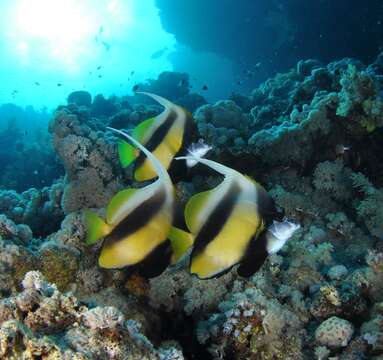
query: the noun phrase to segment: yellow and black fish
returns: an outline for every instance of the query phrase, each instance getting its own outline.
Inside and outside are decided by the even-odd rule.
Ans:
[[[195,239],[190,261],[190,271],[201,279],[206,279],[221,275],[228,271],[235,265],[240,264],[238,268],[238,274],[245,277],[251,276],[260,268],[269,254],[278,251],[297,228],[295,224],[285,221],[274,221],[281,218],[281,214],[277,211],[272,199],[261,185],[250,178],[217,162],[201,158],[198,154],[206,152],[197,148],[190,156],[177,158],[186,160],[190,163],[199,162],[224,175],[224,180],[214,189],[194,195],[188,202],[185,209],[185,220],[188,227]]]
[[[107,207],[105,221],[89,210],[85,212],[85,220],[87,227],[87,234],[86,243],[90,245],[105,237],[99,258],[99,266],[108,269],[118,269],[133,266],[137,266],[141,274],[146,277],[153,277],[159,275],[169,264],[177,261],[188,249],[192,244],[192,236],[183,230],[173,227],[175,202],[173,185],[167,171],[155,157],[143,146],[137,141],[122,131],[111,129],[124,136],[140,149],[150,160],[158,177],[156,181],[140,189],[128,189],[121,191],[114,196]]]
[[[165,107],[165,110],[157,116],[144,121],[137,126],[133,131],[132,136],[149,150],[169,172],[174,180],[178,172],[183,172],[180,168],[180,163],[173,161],[176,154],[180,154],[190,144],[194,126],[192,115],[181,107],[157,95],[144,92],[138,94],[144,94],[150,97]],[[155,168],[149,159],[138,149],[125,141],[121,141],[118,147],[120,161],[123,167],[127,167],[135,160],[134,178],[138,181],[143,181],[152,179],[157,176]]]

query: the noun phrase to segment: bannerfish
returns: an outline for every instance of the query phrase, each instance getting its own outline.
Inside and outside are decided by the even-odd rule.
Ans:
[[[260,269],[269,254],[276,253],[285,243],[299,226],[286,220],[279,221],[283,216],[276,208],[273,200],[262,186],[252,179],[233,169],[211,160],[204,159],[196,152],[205,153],[198,149],[190,152],[190,156],[175,158],[188,160],[191,166],[196,162],[202,163],[224,176],[224,180],[214,189],[194,195],[187,203],[185,209],[185,221],[195,240],[190,260],[190,272],[197,275],[201,280],[219,276],[229,271],[235,265],[240,264],[237,271],[240,276],[249,277]]]
[[[157,116],[146,120],[139,124],[133,131],[133,137],[147,148],[160,162],[170,173],[174,181],[176,175],[183,172],[179,162],[173,161],[176,154],[183,152],[191,142],[191,136],[193,132],[193,120],[191,114],[181,107],[157,95],[144,92],[137,93],[149,96],[163,106],[165,110]],[[145,155],[136,148],[124,141],[119,143],[119,155],[120,161],[123,167],[127,167],[135,160],[134,178],[138,181],[143,181],[152,179],[157,176],[156,172],[153,165]]]
[[[122,190],[113,197],[107,207],[105,221],[94,213],[88,210],[84,213],[87,230],[86,244],[90,245],[96,243],[100,238],[105,238],[102,247],[98,261],[100,267],[108,269],[119,269],[127,267],[137,267],[141,275],[148,278],[157,276],[164,271],[169,264],[177,262],[187,251],[193,243],[191,234],[173,226],[175,216],[174,212],[175,204],[174,187],[166,170],[156,158],[143,146],[139,142],[122,131],[110,128],[109,129],[118,133],[126,138],[139,148],[150,160],[158,176],[156,181],[140,189],[133,188]]]

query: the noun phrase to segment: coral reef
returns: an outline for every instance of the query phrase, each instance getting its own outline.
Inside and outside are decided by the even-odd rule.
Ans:
[[[46,281],[39,272],[28,272],[22,282],[23,290],[14,296],[1,300],[0,305],[0,355],[2,359],[30,358],[55,359],[144,359],[171,359],[167,353],[177,353],[177,349],[169,347],[156,349],[153,345],[140,331],[140,324],[133,320],[126,319],[120,311],[113,307],[99,307],[89,308],[85,305],[80,303],[73,295],[60,293],[57,288]],[[55,335],[60,333],[60,339]],[[182,355],[178,358],[183,359]]]
[[[10,219],[18,224],[27,224],[32,230],[35,236],[41,236],[48,235],[57,230],[64,216],[61,206],[61,202],[64,189],[64,181],[58,180],[49,187],[45,187],[40,190],[32,188],[20,194],[13,190],[0,190],[0,213],[4,214]]]
[[[193,110],[200,137],[213,147],[210,157],[251,176],[265,186],[286,217],[300,224],[300,228],[278,254],[269,257],[258,273],[248,279],[238,278],[235,268],[221,277],[202,281],[188,273],[188,257],[154,279],[146,280],[130,269],[106,270],[97,267],[99,245],[88,247],[84,245],[85,231],[81,210],[92,207],[102,215],[110,198],[119,190],[132,184],[130,170],[121,170],[116,151],[116,138],[105,129],[108,125],[128,129],[162,110],[140,96],[106,99],[97,95],[90,106],[86,94],[71,94],[68,105],[59,107],[48,125],[53,146],[65,171],[51,184],[21,192],[0,190],[0,357],[6,359],[24,358],[63,359],[170,359],[194,358],[207,359],[362,359],[383,357],[383,229],[382,104],[383,68],[381,55],[376,62],[367,67],[356,60],[344,59],[326,66],[315,60],[300,61],[295,68],[266,81],[247,96],[239,94],[213,104],[206,104],[189,92],[187,75],[177,73],[164,73],[158,79],[138,86],[142,89],[168,95]],[[222,180],[215,173],[196,168],[174,188],[182,205],[193,194],[213,187]]]
[[[164,72],[159,75],[157,79],[150,79],[144,83],[137,84],[138,91],[142,91],[154,93],[162,96],[188,109],[188,111],[193,112],[199,107],[206,104],[206,100],[200,95],[195,93],[190,93],[190,81],[188,73],[170,72]],[[138,102],[146,104],[151,104],[150,99],[148,102],[148,98],[139,95],[129,100],[135,103]]]
[[[68,104],[73,103],[77,105],[77,106],[81,106],[90,107],[92,103],[92,98],[91,94],[86,91],[75,91],[71,93],[70,93],[67,98]]]
[[[102,133],[105,128],[103,123],[92,118],[86,109],[72,105],[66,108],[61,108],[55,115],[49,125],[49,130],[53,136],[54,147],[63,163],[66,171],[65,187],[62,199],[62,206],[64,213],[68,213],[85,208],[98,207],[104,207],[113,195],[122,187],[121,174],[116,151],[114,138],[109,138]]]
[[[334,316],[321,323],[319,327],[316,329],[315,336],[317,342],[324,346],[336,348],[337,347],[346,347],[353,335],[354,330],[353,325],[349,322],[343,319]]]

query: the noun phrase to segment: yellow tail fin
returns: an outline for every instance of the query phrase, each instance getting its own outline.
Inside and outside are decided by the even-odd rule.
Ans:
[[[170,241],[173,252],[171,262],[173,264],[179,261],[185,254],[193,244],[194,240],[193,235],[176,227],[172,227],[168,236]]]
[[[125,168],[129,166],[139,155],[139,150],[135,147],[129,143],[125,141],[118,142],[118,149],[119,157],[122,167]],[[148,132],[155,122],[156,118],[150,118],[137,125],[133,132],[132,137],[138,141],[142,142]]]
[[[87,233],[85,241],[87,245],[91,245],[95,243],[100,239],[104,237],[110,233],[111,227],[95,213],[88,210],[84,211],[84,218],[87,230],[86,233]]]
[[[125,168],[129,166],[137,157],[139,153],[139,151],[133,146],[127,142],[125,141],[120,141],[118,144],[118,151],[120,162],[123,168]]]

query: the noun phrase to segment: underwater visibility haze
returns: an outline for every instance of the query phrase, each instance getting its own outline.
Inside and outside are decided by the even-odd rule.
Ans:
[[[0,1],[0,282],[0,359],[155,360],[243,360],[350,360],[383,360],[383,5],[382,1],[332,0],[6,0]]]

